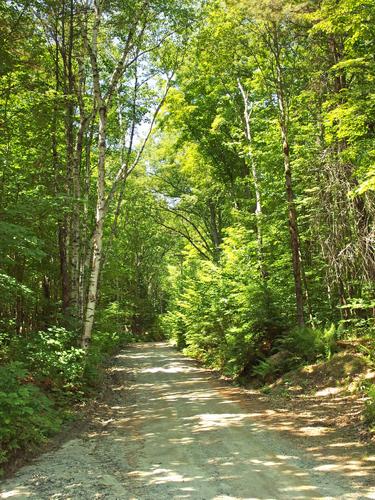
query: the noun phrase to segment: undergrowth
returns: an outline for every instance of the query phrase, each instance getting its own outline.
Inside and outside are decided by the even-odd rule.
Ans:
[[[2,356],[0,368],[0,476],[2,472],[1,464],[5,464],[16,452],[35,449],[60,429],[62,423],[71,412],[67,410],[96,391],[100,378],[100,368],[107,356],[112,353],[121,345],[133,340],[130,334],[105,333],[97,332],[93,335],[92,344],[87,354],[76,345],[76,334],[63,328],[55,327],[26,336],[10,339],[4,335],[0,339],[0,352]]]
[[[364,418],[370,429],[374,434],[375,432],[375,384],[371,384],[367,389],[366,394],[368,399],[367,400],[365,404]]]
[[[312,363],[320,359],[330,359],[336,350],[337,346],[336,344],[337,332],[335,325],[330,325],[329,327],[322,329],[306,327],[295,327],[276,339],[267,357],[258,361],[251,371],[252,375],[258,378],[262,381],[267,381],[281,375],[306,363]]]

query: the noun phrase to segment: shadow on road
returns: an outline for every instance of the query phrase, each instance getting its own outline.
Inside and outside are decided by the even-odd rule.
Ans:
[[[7,485],[0,498],[102,499],[272,499],[339,498],[346,499],[375,498],[375,489],[370,490],[374,475],[374,457],[364,455],[360,443],[347,441],[326,426],[309,425],[308,414],[298,415],[270,409],[258,394],[246,395],[239,389],[229,386],[193,361],[185,358],[163,343],[131,346],[117,356],[111,370],[114,385],[102,415],[102,428],[66,444],[62,449],[43,457],[27,471],[23,471]]]

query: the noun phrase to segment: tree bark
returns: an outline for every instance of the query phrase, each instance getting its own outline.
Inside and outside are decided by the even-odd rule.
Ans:
[[[294,198],[294,194],[292,184],[292,174],[290,162],[290,153],[286,123],[282,120],[280,122],[283,147],[284,163],[285,184],[288,206],[288,221],[292,254],[292,261],[295,290],[297,317],[297,321],[300,326],[305,325],[304,314],[304,305],[302,279],[299,236],[298,229],[297,212],[295,207]]]
[[[297,210],[295,206],[290,157],[290,149],[288,137],[288,113],[287,100],[285,94],[285,84],[283,76],[281,60],[281,52],[278,37],[277,27],[273,28],[273,51],[276,73],[276,89],[279,112],[279,122],[281,134],[283,152],[284,166],[285,187],[288,207],[288,221],[292,258],[292,264],[295,290],[297,322],[299,326],[304,326],[305,322],[304,313],[304,301],[303,294],[302,273],[300,244],[299,239]]]
[[[220,225],[218,222],[218,209],[216,204],[214,200],[210,199],[208,202],[208,206],[210,215],[210,233],[213,246],[213,256],[215,261],[218,262],[220,257],[220,246],[222,242],[221,229]]]
[[[133,59],[127,60],[133,47],[133,41],[138,25],[140,29],[139,38],[143,38],[148,18],[144,15],[148,5],[148,0],[144,1],[133,21],[133,25],[127,36],[121,56],[108,82],[107,91],[104,93],[98,61],[98,40],[102,16],[102,1],[94,0],[94,18],[91,33],[91,41],[88,40],[87,32],[83,32],[84,43],[89,55],[91,68],[95,106],[99,116],[98,147],[98,166],[97,197],[94,234],[92,240],[92,258],[82,339],[81,344],[84,349],[88,348],[91,338],[97,299],[98,286],[103,255],[103,232],[105,215],[120,183],[125,181],[127,176],[132,172],[137,165],[151,132],[153,124],[165,98],[162,99],[151,121],[149,132],[138,151],[135,159],[130,167],[127,161],[119,168],[112,184],[112,188],[106,197],[105,188],[106,138],[107,120],[107,111],[111,106],[113,96],[126,69],[137,61],[139,51]],[[167,90],[170,82],[169,78]]]
[[[64,213],[59,220],[57,232],[59,255],[61,292],[61,308],[63,316],[66,316],[70,301],[70,288],[68,267],[67,244],[67,217]],[[54,169],[55,183],[55,193],[57,196],[61,180],[61,176],[59,158],[57,146],[58,141],[57,137],[58,119],[58,101],[56,101],[54,108],[51,143],[52,153],[52,160]],[[55,85],[56,96],[60,92],[61,86],[59,57],[60,59],[60,45],[57,32],[58,30],[57,19],[56,22],[54,35],[55,49],[54,59]],[[66,188],[66,182],[62,183]]]
[[[83,334],[81,343],[83,348],[87,349],[90,342],[97,300],[97,295],[103,248],[103,234],[105,211],[106,204],[105,195],[105,170],[106,148],[107,109],[103,102],[99,108],[99,128],[98,149],[99,153],[98,168],[97,193],[97,200],[95,220],[95,227],[93,239],[93,251],[91,269],[86,310]]]
[[[265,267],[264,257],[263,242],[262,219],[262,209],[261,196],[258,172],[252,149],[253,141],[252,142],[251,119],[252,110],[249,104],[248,96],[242,85],[240,80],[238,78],[238,86],[242,96],[244,105],[244,112],[243,112],[245,128],[245,134],[248,144],[248,157],[250,164],[250,168],[254,186],[256,203],[255,210],[256,224],[257,238],[258,260],[259,271],[262,278],[265,282],[267,278],[268,274]]]

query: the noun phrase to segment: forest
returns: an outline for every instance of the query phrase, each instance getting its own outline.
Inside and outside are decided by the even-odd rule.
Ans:
[[[70,406],[96,393],[103,361],[127,343],[168,339],[189,356],[239,382],[255,378],[263,384],[302,365],[330,360],[345,344],[355,348],[368,367],[375,365],[375,229],[375,2],[371,0],[0,0],[0,466],[16,452],[41,443],[71,417]],[[364,417],[369,426],[375,427],[375,380],[365,379],[358,386],[365,398]]]

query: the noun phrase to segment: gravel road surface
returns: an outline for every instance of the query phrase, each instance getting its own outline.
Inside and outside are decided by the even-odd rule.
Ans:
[[[46,453],[22,469],[1,485],[0,499],[111,499],[198,499],[332,499],[375,499],[375,488],[371,488],[371,475],[368,467],[362,471],[367,477],[366,482],[360,482],[361,464],[356,468],[357,474],[348,473],[350,462],[341,466],[329,467],[329,460],[324,467],[318,466],[311,448],[297,445],[276,431],[267,429],[246,397],[191,360],[184,357],[164,343],[131,345],[117,356],[111,369],[113,383],[106,400],[84,430],[58,448]]]

